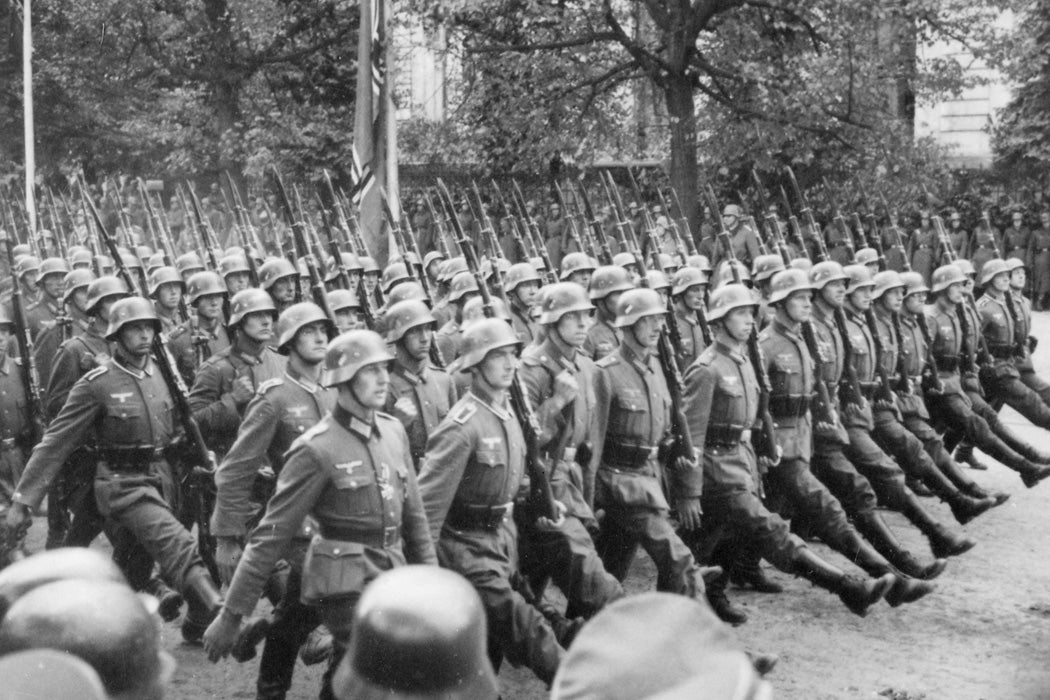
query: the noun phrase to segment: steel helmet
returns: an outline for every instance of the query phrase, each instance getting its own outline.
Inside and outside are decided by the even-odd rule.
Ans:
[[[0,325],[10,326],[14,326],[14,321],[11,317],[6,305],[0,303]]]
[[[480,296],[474,296],[464,304],[462,315],[461,329],[476,321],[486,318],[486,311],[483,298]],[[507,321],[511,321],[511,317],[503,300],[498,297],[491,297],[492,305],[493,317]]]
[[[614,254],[613,261],[614,265],[624,268],[631,266],[637,266],[637,261],[635,257],[632,253],[624,252]]]
[[[469,293],[480,291],[476,281],[472,273],[468,271],[464,271],[456,274],[451,280],[448,298],[448,302],[457,302],[464,296]]]
[[[354,608],[353,635],[349,649],[334,674],[332,685],[335,697],[341,700],[353,698],[383,698],[387,700],[495,700],[499,694],[497,679],[488,656],[485,612],[477,593],[467,580],[452,571],[434,566],[413,565],[395,568],[381,575],[367,588]]]
[[[921,273],[913,271],[910,271],[899,274],[905,286],[905,296],[917,293],[924,293],[930,291],[925,282]]]
[[[796,269],[804,271],[808,274],[813,268],[813,263],[809,258],[803,257],[799,257],[791,260],[788,266],[789,269]]]
[[[512,346],[520,350],[522,344],[511,325],[504,320],[497,318],[485,318],[474,322],[464,328],[462,334],[461,354],[457,361],[459,365],[459,372],[465,372],[482,362],[489,352],[502,348]]]
[[[74,268],[85,265],[90,266],[93,261],[93,256],[90,250],[83,248],[69,253],[70,265]]]
[[[934,272],[931,278],[931,292],[936,293],[940,292],[957,283],[962,284],[968,281],[966,274],[957,265],[949,264],[937,268]]]
[[[278,340],[277,351],[282,354],[287,355],[289,351],[288,345],[293,341],[297,332],[305,326],[317,322],[323,322],[327,332],[331,333],[333,324],[322,309],[313,302],[307,301],[291,305],[280,314],[277,321],[276,332]]]
[[[247,314],[269,311],[275,320],[278,314],[272,297],[266,292],[260,289],[248,288],[236,293],[230,301],[230,318],[227,325],[234,326],[240,323]]]
[[[411,299],[420,300],[426,300],[427,296],[425,291],[420,283],[415,281],[410,280],[399,284],[388,293],[385,298],[386,309],[399,302]]]
[[[794,293],[801,291],[813,291],[814,287],[810,284],[809,277],[803,270],[787,269],[774,274],[771,280],[769,303],[773,304],[786,299]]]
[[[995,258],[985,263],[981,269],[981,287],[987,286],[992,281],[994,277],[1000,274],[1008,274],[1010,270],[1006,261],[999,258]]]
[[[341,267],[345,269],[349,274],[363,269],[361,264],[357,257],[351,253],[340,252],[340,257]],[[327,261],[327,272],[325,276],[325,282],[332,282],[337,280],[342,273],[342,269],[336,263],[335,258],[330,256]]]
[[[544,294],[540,307],[540,314],[538,322],[543,325],[556,324],[565,314],[580,311],[592,311],[594,307],[589,300],[587,292],[580,285],[570,282],[560,282],[549,286],[544,290]]]
[[[828,284],[835,281],[848,281],[849,277],[844,271],[841,265],[834,261],[828,260],[814,264],[809,274],[811,282],[815,289],[819,290],[824,288]]]
[[[874,288],[875,285],[872,271],[866,265],[852,264],[842,268],[847,277],[847,283],[846,292],[849,294],[861,288],[867,287]]]
[[[16,258],[20,256],[28,255],[32,255],[32,249],[30,245],[22,243],[20,243],[13,246],[12,251],[12,256]]]
[[[726,284],[712,293],[708,312],[708,321],[714,321],[720,319],[734,309],[749,307],[755,310],[758,305],[750,289],[742,284]]]
[[[123,280],[114,276],[109,275],[97,278],[88,285],[87,313],[93,313],[101,302],[106,298],[111,296],[126,297],[129,292]]]
[[[64,280],[64,285],[63,302],[68,303],[72,295],[76,290],[87,288],[97,278],[90,269],[77,268],[72,270],[65,275]]]
[[[43,260],[40,265],[39,276],[37,283],[39,285],[43,282],[44,278],[50,275],[59,275],[63,276],[70,270],[65,260],[59,257],[50,257]]]
[[[64,579],[97,580],[125,583],[125,578],[113,560],[95,549],[80,547],[69,547],[42,551],[7,567],[0,572],[0,620],[13,602],[29,591],[43,585]]]
[[[186,283],[188,303],[195,304],[203,296],[217,294],[222,294],[224,295],[228,293],[224,280],[218,273],[210,271],[199,271],[190,276]]]
[[[493,262],[491,258],[486,258],[481,262],[480,270],[484,279],[488,280],[494,273]],[[496,259],[496,265],[495,269],[499,272],[501,277],[506,274],[510,267],[510,262],[506,259],[501,257]]]
[[[4,619],[0,634],[0,655],[7,656],[15,652],[31,649],[57,649],[86,662],[98,675],[109,697],[130,698],[155,697],[157,687],[163,687],[174,671],[175,661],[163,651],[160,626],[153,613],[140,596],[125,583],[105,580],[66,579],[49,583],[33,589],[14,602]],[[73,697],[60,692],[56,697]]]
[[[206,269],[197,253],[193,252],[188,252],[177,257],[175,261],[175,267],[181,276],[184,276]]]
[[[691,287],[708,284],[709,281],[705,273],[696,267],[690,266],[686,266],[676,271],[673,278],[672,295],[677,296],[683,294]]]
[[[154,250],[150,246],[146,245],[137,245],[134,249],[135,255],[141,260],[150,258],[154,254]]]
[[[878,263],[878,254],[876,250],[869,247],[865,247],[856,251],[854,258],[854,264],[861,264],[866,265]]]
[[[906,289],[906,285],[900,274],[892,270],[885,270],[875,274],[873,280],[874,283],[873,298],[878,298],[891,289],[900,288]]]
[[[971,261],[965,258],[959,258],[952,263],[959,268],[963,273],[965,275],[976,276],[976,269]]]
[[[119,250],[121,260],[124,266],[129,270],[142,269],[142,264],[139,258],[129,250],[123,248]]]
[[[15,259],[15,273],[18,278],[21,278],[27,274],[33,272],[39,272],[41,265],[39,258],[33,255],[23,255]]]
[[[387,363],[395,359],[383,338],[376,332],[364,329],[346,331],[330,341],[326,354],[325,365],[321,378],[321,385],[331,387],[350,381],[364,367],[378,363]]]
[[[689,266],[698,268],[708,276],[713,272],[713,268],[707,256],[698,254],[688,256],[687,260]]]
[[[381,286],[384,292],[389,292],[392,287],[400,282],[412,279],[408,273],[406,264],[403,262],[394,262],[387,266],[382,274],[381,282]]]
[[[148,282],[148,290],[151,297],[156,295],[161,285],[168,284],[177,284],[181,291],[185,292],[186,286],[176,269],[172,267],[163,266],[156,269],[150,274]]]
[[[666,272],[670,271],[671,272],[675,271],[682,266],[680,258],[676,255],[672,255],[665,253],[658,253],[659,267],[663,269]]]
[[[362,266],[362,274],[380,274],[381,271],[375,259],[369,256],[361,256],[359,260]]]
[[[727,284],[737,283],[734,269],[738,275],[741,283],[750,282],[751,278],[749,271],[744,263],[737,259],[729,259],[721,262],[715,277],[715,287]]]
[[[536,282],[542,284],[542,280],[537,270],[529,262],[522,262],[511,265],[503,279],[503,291],[508,294],[514,291],[519,285],[529,282]]]
[[[449,282],[458,274],[469,270],[465,258],[461,257],[455,257],[443,262],[438,277],[438,282]]]
[[[655,290],[671,290],[671,283],[667,276],[662,270],[654,269],[647,270],[646,278],[648,283],[648,288]]]
[[[656,291],[646,288],[627,290],[621,296],[617,304],[617,315],[614,323],[615,327],[626,327],[634,325],[637,321],[644,317],[662,315],[667,314],[667,308]]]
[[[724,208],[722,214],[723,217],[734,216],[732,217],[740,218],[742,215],[742,211],[740,207],[736,204],[727,204]]]
[[[291,262],[284,258],[278,258],[274,257],[266,260],[258,271],[260,282],[262,289],[267,291],[271,289],[276,283],[279,280],[291,277],[297,277],[299,273],[292,264]]]
[[[114,303],[110,311],[109,324],[105,336],[107,340],[114,340],[122,328],[127,324],[140,321],[150,321],[156,332],[160,333],[160,323],[153,304],[143,297],[133,296],[118,300]]]
[[[387,326],[386,339],[387,343],[395,343],[401,339],[408,330],[423,325],[432,325],[437,322],[430,310],[423,301],[412,299],[402,301],[389,306],[384,316],[384,320]]]
[[[420,260],[414,251],[406,251],[404,255],[398,255],[390,260],[390,264],[397,263],[405,263],[414,266],[420,266],[421,264]]]
[[[635,288],[629,274],[624,267],[617,265],[605,265],[596,269],[592,276],[589,287],[589,297],[592,301],[603,299],[612,293],[626,291]]]
[[[1006,259],[1007,271],[1012,273],[1015,269],[1021,269],[1025,268],[1025,264],[1023,260],[1014,256]]]
[[[542,272],[547,270],[547,266],[542,257],[530,257],[528,261],[537,271]]]
[[[231,274],[244,273],[249,273],[250,270],[247,259],[243,254],[230,254],[219,260],[219,274],[224,278]]]
[[[424,270],[427,270],[434,261],[443,261],[447,258],[441,251],[433,250],[424,255],[422,266]]]
[[[785,269],[785,265],[780,255],[776,254],[767,254],[757,256],[754,261],[752,267],[752,277],[755,282],[761,282],[770,278],[775,274]]]
[[[113,259],[106,255],[98,255],[93,257],[97,267],[100,271],[111,270],[115,270]]]
[[[147,259],[146,268],[147,276],[155,270],[166,265],[165,258],[163,253],[157,253],[152,255]]]
[[[341,289],[337,289],[327,292],[327,298],[328,304],[333,313],[341,310],[350,309],[360,309],[362,307],[355,293],[349,290]]]

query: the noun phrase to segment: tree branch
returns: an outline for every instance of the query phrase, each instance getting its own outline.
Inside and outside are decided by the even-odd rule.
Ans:
[[[514,52],[521,53],[528,53],[569,48],[592,45],[598,43],[616,41],[618,36],[613,32],[595,32],[590,34],[563,40],[530,44],[494,44],[472,47],[467,49],[467,54],[502,53]]]

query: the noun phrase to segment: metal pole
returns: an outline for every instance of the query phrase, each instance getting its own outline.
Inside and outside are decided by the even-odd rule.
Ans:
[[[37,232],[37,214],[34,195],[35,175],[35,149],[32,78],[32,41],[31,0],[22,0],[23,38],[23,93],[24,115],[25,169],[25,194],[26,208],[30,230],[27,235],[31,239],[35,237]]]

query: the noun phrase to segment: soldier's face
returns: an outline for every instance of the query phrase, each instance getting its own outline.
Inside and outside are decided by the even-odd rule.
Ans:
[[[153,323],[146,321],[136,321],[124,325],[117,336],[121,345],[128,354],[134,358],[144,357],[148,354],[155,335],[155,329]]]
[[[264,342],[273,338],[273,333],[274,321],[272,312],[266,311],[259,311],[246,314],[240,323],[242,332],[250,338],[259,342]]]
[[[950,285],[945,291],[946,297],[948,301],[954,304],[958,304],[962,302],[965,294],[965,285],[962,283],[955,283]]]
[[[658,343],[664,324],[663,316],[659,315],[647,316],[640,319],[631,327],[632,333],[639,344],[644,347],[650,350],[655,349]]]
[[[379,278],[379,273],[375,272],[365,273],[363,278],[364,282],[364,286],[367,291],[370,292],[374,291],[378,284]]]
[[[790,319],[797,323],[802,323],[810,319],[812,307],[812,293],[809,291],[796,291],[787,297],[784,303],[784,308],[785,312]]]
[[[957,229],[959,228],[961,224],[961,220],[959,218],[953,217],[951,220],[951,224],[953,229]]]
[[[352,309],[342,309],[335,312],[335,322],[338,332],[342,333],[359,327],[359,317],[357,312]]]
[[[1010,277],[1010,284],[1014,289],[1021,290],[1025,287],[1027,277],[1025,268],[1018,268],[1013,270]]]
[[[838,308],[843,305],[845,298],[845,281],[841,280],[838,280],[827,283],[820,291],[821,297],[826,303],[834,308]]]
[[[227,288],[232,295],[244,289],[248,288],[250,280],[249,274],[246,272],[235,272],[230,274],[226,275],[225,279]]]
[[[169,310],[173,310],[178,306],[182,296],[182,289],[180,285],[173,283],[165,283],[158,288],[157,293],[157,299],[161,306]]]
[[[557,324],[557,330],[558,334],[565,343],[573,347],[580,348],[586,340],[588,330],[590,326],[590,313],[586,311],[575,311],[564,314],[559,320]]]
[[[294,352],[308,364],[316,365],[324,360],[328,341],[327,327],[324,322],[319,321],[302,326],[296,334],[294,340]]]
[[[573,282],[580,285],[586,290],[589,286],[592,274],[591,270],[579,270],[569,275],[567,281]]]
[[[864,311],[870,308],[872,300],[872,287],[861,287],[848,294],[850,303],[854,308],[860,311]]]
[[[402,337],[400,342],[406,353],[416,361],[420,361],[424,359],[428,356],[432,342],[432,324],[426,324],[409,329]]]
[[[285,304],[293,301],[295,293],[295,278],[290,276],[276,280],[269,290],[270,295],[274,298],[275,302]]]
[[[47,295],[54,299],[60,298],[63,290],[64,275],[57,274],[51,275],[49,274],[42,279],[41,285]]]
[[[894,288],[886,291],[879,297],[879,303],[887,310],[891,312],[897,312],[901,309],[903,302],[903,288]]]
[[[535,303],[537,294],[540,288],[540,283],[535,281],[530,281],[521,283],[515,288],[514,292],[521,304],[526,307],[530,307]]]
[[[693,285],[685,290],[684,295],[684,302],[687,308],[694,310],[702,308],[704,303],[705,286],[701,285]]]
[[[25,287],[29,288],[33,288],[37,286],[38,278],[38,273],[34,271],[30,272],[27,272],[22,275],[22,282]]]
[[[505,390],[512,385],[514,377],[519,365],[518,350],[512,346],[498,348],[489,352],[478,366],[477,370],[484,382],[496,390]]]
[[[198,298],[197,303],[197,310],[200,317],[210,320],[218,319],[222,308],[223,295],[219,294],[210,294]]]
[[[1023,216],[1014,216],[1012,220],[1014,228],[1020,228],[1023,224]]]
[[[991,287],[998,292],[1004,292],[1010,288],[1010,275],[1007,273],[1001,273],[993,276],[991,283]]]
[[[926,292],[917,292],[906,296],[903,307],[906,312],[912,315],[916,315],[923,312],[923,307],[926,300]]]
[[[99,303],[97,307],[99,316],[104,320],[108,321],[112,305],[122,297],[114,295],[112,296],[103,298]]]
[[[385,404],[388,391],[389,381],[388,362],[379,362],[364,367],[358,371],[350,382],[349,386],[358,402],[368,409],[381,409]]]
[[[754,323],[754,307],[742,307],[731,310],[727,313],[722,320],[724,330],[730,337],[738,342],[745,342],[750,336]]]
[[[83,287],[76,290],[72,293],[70,298],[75,307],[82,313],[86,313],[87,299],[87,288]]]

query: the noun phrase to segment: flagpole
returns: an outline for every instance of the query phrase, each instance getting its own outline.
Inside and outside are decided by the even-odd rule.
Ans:
[[[31,0],[22,0],[23,40],[23,94],[24,116],[25,172],[25,200],[29,226],[28,239],[34,240],[37,229],[37,214],[34,195],[35,175],[35,147],[32,80],[32,39]]]

